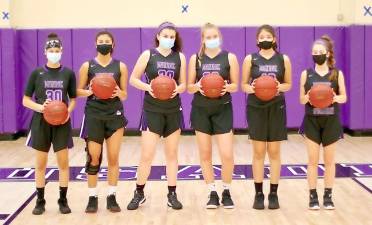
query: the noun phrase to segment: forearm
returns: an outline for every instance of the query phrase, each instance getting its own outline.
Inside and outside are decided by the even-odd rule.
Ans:
[[[30,98],[23,98],[23,102],[22,102],[25,107],[37,112],[42,112],[42,107],[43,109],[42,105],[35,102]]]

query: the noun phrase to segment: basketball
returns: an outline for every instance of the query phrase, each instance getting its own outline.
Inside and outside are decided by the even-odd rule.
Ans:
[[[203,76],[203,78],[201,80],[201,85],[205,95],[210,98],[216,98],[220,97],[222,91],[225,84],[224,79],[218,74],[210,74]]]
[[[317,108],[325,108],[331,105],[333,101],[333,98],[334,94],[332,88],[327,84],[314,84],[310,90],[309,94],[309,98],[310,104]]]
[[[254,85],[255,94],[260,100],[264,101],[268,101],[272,99],[276,96],[278,91],[277,86],[278,85],[276,81],[273,77],[269,76],[261,76],[255,80]]]
[[[54,125],[60,125],[64,122],[65,122],[68,116],[68,111],[67,106],[64,102],[60,101],[51,101],[50,103],[46,105],[44,110],[43,115],[44,118],[49,124]]]
[[[157,98],[161,100],[166,100],[170,99],[176,87],[176,84],[174,80],[167,76],[161,75],[152,80],[151,85],[153,92],[156,97]]]
[[[96,77],[92,79],[92,83],[91,87],[94,94],[96,96],[100,99],[106,99],[111,98],[112,94],[113,94],[115,89],[117,85],[115,80],[112,75],[106,74],[100,74],[102,75],[97,75]]]

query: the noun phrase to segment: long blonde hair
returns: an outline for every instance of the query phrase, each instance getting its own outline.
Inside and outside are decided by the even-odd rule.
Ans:
[[[204,35],[205,31],[209,29],[215,29],[217,30],[221,41],[222,41],[222,35],[220,29],[215,25],[211,23],[205,23],[201,28],[201,40],[200,49],[198,53],[198,57],[201,58],[202,58],[205,53],[205,47],[206,49],[204,42],[203,44]]]

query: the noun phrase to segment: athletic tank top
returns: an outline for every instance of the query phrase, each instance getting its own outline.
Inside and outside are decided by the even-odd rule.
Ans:
[[[276,78],[280,83],[284,82],[285,67],[283,54],[276,52],[269,60],[263,57],[258,53],[252,54],[251,65],[251,72],[250,70],[251,78],[250,83],[261,76],[271,76]],[[284,93],[280,93],[280,94],[269,101],[263,101],[256,97],[254,93],[248,95],[247,105],[250,105],[258,107],[267,107],[271,105],[276,102],[284,101]]]
[[[321,83],[326,84],[331,86],[336,94],[339,94],[338,78],[338,74],[339,72],[336,68],[336,79],[332,80],[329,80],[332,70],[329,71],[326,75],[322,76],[321,76],[312,68],[306,70],[306,82],[304,86],[305,88],[305,93],[306,93],[310,90],[313,85],[317,83]],[[339,112],[339,108],[338,103],[334,103],[330,106],[326,108],[322,109],[317,108],[313,107],[309,102],[305,106],[305,113],[308,115],[313,115],[317,116],[326,115],[337,115]]]
[[[85,113],[104,119],[109,119],[119,115],[123,115],[123,106],[121,101],[119,97],[112,98],[106,99],[99,99],[93,94],[87,98],[86,106],[85,109]],[[113,59],[111,61],[106,67],[101,66],[95,59],[89,61],[88,76],[88,85],[96,75],[103,74],[108,74],[112,75],[116,82],[116,83],[120,88],[120,80],[121,76],[120,67],[120,61]]]
[[[202,57],[198,57],[198,54],[196,54],[196,83],[204,76],[213,73],[219,74],[224,80],[230,83],[230,66],[229,62],[228,57],[229,52],[222,50],[218,55],[212,58],[204,54]],[[192,104],[198,106],[205,107],[218,105],[225,104],[231,102],[231,94],[228,92],[224,95],[218,98],[212,99],[202,95],[200,92],[196,92],[193,99]]]
[[[165,75],[175,80],[178,86],[179,81],[181,62],[179,52],[172,51],[168,56],[164,56],[156,49],[150,49],[150,57],[146,67],[145,72],[146,83],[150,84],[151,81],[160,75]],[[143,108],[147,111],[156,112],[167,113],[171,113],[176,112],[181,110],[181,101],[178,93],[175,97],[168,100],[161,100],[154,98],[147,92],[145,92]]]

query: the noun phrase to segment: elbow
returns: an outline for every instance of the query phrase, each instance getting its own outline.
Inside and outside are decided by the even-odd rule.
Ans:
[[[134,87],[135,85],[135,80],[132,76],[129,80],[129,84]]]

